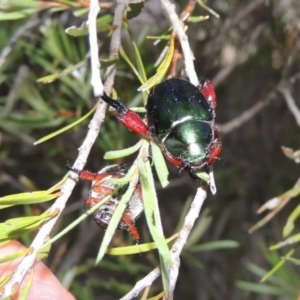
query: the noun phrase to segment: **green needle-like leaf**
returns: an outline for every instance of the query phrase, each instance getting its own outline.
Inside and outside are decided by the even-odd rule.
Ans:
[[[11,206],[18,205],[31,204],[36,203],[40,203],[48,201],[58,197],[60,194],[60,192],[52,194],[52,191],[46,190],[48,191],[42,191],[32,192],[22,193],[5,196],[0,198],[0,209],[3,209]]]
[[[43,77],[38,79],[37,82],[46,84],[51,83],[56,80],[71,73],[79,68],[83,66],[87,63],[88,60],[86,59],[76,64],[69,67],[58,73],[49,75]]]
[[[103,32],[108,31],[114,29],[114,26],[109,24],[112,20],[112,16],[107,14],[107,15],[104,16],[97,19],[97,32]],[[88,35],[88,27],[85,22],[79,27],[73,26],[66,29],[65,32],[70,35],[76,37],[87,35]]]
[[[158,68],[156,74],[147,80],[138,90],[139,91],[146,91],[150,89],[161,81],[163,81],[162,80],[167,72],[173,57],[174,51],[174,40],[172,37],[170,40],[170,44],[168,50],[168,51],[164,59]]]
[[[154,242],[150,243],[148,243],[130,246],[123,247],[111,248],[107,249],[106,254],[113,255],[127,255],[138,254],[144,252],[148,252],[157,249],[157,244]],[[171,237],[167,239],[166,240],[167,243],[169,243],[179,236],[176,234]]]
[[[36,145],[46,141],[62,133],[74,127],[79,124],[91,115],[96,109],[97,105],[95,105],[88,113],[79,119],[72,123],[60,129],[59,130],[52,133],[38,140],[33,144]]]
[[[0,223],[0,244],[2,244],[8,241],[13,240],[17,238],[30,231],[38,229],[41,225],[47,219],[55,216],[56,214],[55,212],[53,213],[46,212],[39,216],[22,217],[18,218],[10,219],[3,223]]]
[[[105,153],[104,158],[106,160],[111,160],[116,159],[121,157],[125,157],[130,155],[134,153],[140,149],[142,143],[141,140],[137,143],[137,144],[131,147],[124,149],[121,150],[109,151]]]
[[[142,188],[142,192],[146,218],[149,229],[152,236],[157,245],[159,252],[169,266],[172,262],[170,252],[168,246],[164,237],[161,223],[159,210],[157,198],[155,189],[154,185],[154,181],[149,160],[145,162],[141,159],[139,159],[138,162],[139,167],[141,176],[140,175],[140,180]]]
[[[96,260],[96,264],[98,264],[104,256],[113,236],[115,233],[128,203],[132,195],[135,190],[135,187],[129,187],[125,193],[122,197],[110,221],[107,229],[103,238]]]
[[[18,297],[18,300],[27,300],[28,298],[29,293],[33,282],[34,274],[34,268],[31,268],[29,275],[27,278],[26,282]]]
[[[300,214],[300,203],[292,212],[289,216],[287,220],[286,224],[283,229],[283,237],[287,237],[293,230],[295,227],[295,221],[299,218]]]
[[[226,249],[235,248],[239,247],[239,243],[235,241],[227,240],[217,240],[219,241],[214,241],[194,246],[189,249],[192,252],[208,251],[220,249]]]
[[[111,195],[110,195],[106,197],[101,201],[95,205],[74,221],[65,228],[60,232],[52,238],[46,242],[40,250],[48,249],[47,248],[47,247],[56,241],[67,233],[74,228],[79,224],[85,219],[88,217],[94,212],[101,206],[111,198]]]
[[[280,262],[276,264],[276,266],[269,271],[261,280],[261,282],[265,282],[266,281],[275,273],[283,266],[286,261],[287,260],[281,260]],[[292,256],[295,251],[293,248],[292,250],[291,250],[287,253],[285,257],[287,258]]]
[[[157,175],[162,186],[162,187],[166,187],[169,183],[168,178],[169,172],[165,162],[165,160],[159,147],[157,144],[151,141],[152,158]]]
[[[26,256],[28,253],[32,252],[32,250],[31,248],[27,248],[16,252],[14,252],[11,254],[7,255],[3,257],[0,257],[0,264],[14,260],[18,258]]]

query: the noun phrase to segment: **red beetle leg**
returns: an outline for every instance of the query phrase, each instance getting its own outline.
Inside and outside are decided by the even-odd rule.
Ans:
[[[205,97],[209,105],[212,110],[215,110],[216,106],[216,96],[214,88],[211,82],[212,81],[207,80],[203,80],[202,82],[201,80],[200,91]]]
[[[114,192],[114,190],[108,187],[103,186],[100,184],[96,184],[92,186],[92,191],[102,195],[105,196],[109,195]]]
[[[165,156],[168,161],[172,164],[178,167],[183,168],[185,166],[183,162],[179,159],[173,156],[169,153],[164,153]]]
[[[148,127],[140,117],[139,115],[138,115],[134,112],[130,110],[129,110],[124,114],[120,114],[118,117],[119,121],[126,127],[130,130],[136,133],[143,135],[150,135]]]
[[[215,160],[219,159],[219,156],[221,152],[222,148],[221,141],[219,139],[215,139],[213,143],[211,144],[210,151],[210,155],[208,159],[208,165],[209,165],[213,164]]]
[[[130,213],[125,212],[122,217],[121,221],[128,225],[128,230],[136,242],[138,242],[140,238],[140,236],[136,227],[129,214]]]
[[[102,181],[105,177],[109,176],[108,175],[104,173],[102,174],[94,173],[90,171],[87,170],[83,170],[79,172],[78,175],[81,180],[91,181],[95,180],[98,181]]]
[[[219,129],[217,127],[213,127],[214,133],[214,138],[217,139],[219,138]]]
[[[84,208],[89,209],[101,201],[103,200],[98,198],[92,197],[87,198],[84,202]]]
[[[126,108],[121,102],[111,98],[104,93],[101,97],[106,103],[116,109],[119,114],[118,118],[123,125],[129,129],[139,134],[144,135],[150,135],[148,127],[144,122],[139,116],[139,115],[132,111]]]

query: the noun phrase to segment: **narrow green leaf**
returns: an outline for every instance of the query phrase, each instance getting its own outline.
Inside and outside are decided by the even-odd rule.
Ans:
[[[69,74],[87,64],[88,60],[89,59],[84,59],[84,60],[61,71],[57,73],[48,75],[38,79],[37,82],[45,84],[53,83],[52,82]],[[100,59],[101,66],[100,69],[105,69],[111,65],[115,64],[118,61],[119,57],[117,56],[114,57],[106,59]]]
[[[99,60],[101,64],[100,69],[105,69],[110,66],[114,64],[119,60],[119,56],[118,55],[110,58],[102,58]]]
[[[148,300],[159,300],[164,299],[162,298],[166,295],[165,294],[164,292],[160,292],[160,293],[150,298],[148,298],[146,299]],[[141,300],[145,300],[146,298],[141,298]]]
[[[58,197],[60,194],[60,192],[54,194],[53,195],[51,191],[39,191],[35,192],[32,192],[22,193],[5,196],[0,198],[0,209],[2,209],[15,205],[22,205],[27,204],[40,203],[48,201]]]
[[[24,8],[33,7],[40,7],[42,8],[41,2],[34,0],[21,0],[23,1],[15,0],[10,0],[6,1],[1,1],[1,5],[5,6],[3,7],[12,8],[10,9],[14,8],[17,9],[21,7],[26,7]]]
[[[286,292],[280,287],[273,286],[269,285],[264,285],[257,283],[248,282],[239,280],[238,282],[237,280],[237,287],[246,291],[249,291],[261,294],[272,295],[285,295]]]
[[[157,249],[157,244],[154,242],[150,243],[148,243],[130,246],[113,248],[109,248],[106,250],[106,254],[113,255],[128,255],[139,254],[144,252],[148,252]],[[167,243],[169,243],[179,236],[176,234],[171,237],[167,239],[166,240]]]
[[[106,181],[108,182],[122,186],[123,186],[128,183],[129,183],[129,182],[131,178],[132,173],[130,174],[129,175],[129,171],[124,177],[120,178],[108,178]]]
[[[282,256],[282,259],[290,262],[297,266],[300,266],[300,259],[297,259],[292,257]]]
[[[3,223],[0,223],[0,242],[2,243],[8,241],[13,240],[21,236],[27,232],[38,229],[41,225],[46,220],[49,218],[54,216],[54,213],[50,214],[51,213],[47,212],[39,216],[22,217],[10,219]]]
[[[63,178],[53,186],[48,189],[47,191],[50,193],[50,192],[52,193],[58,190],[60,191],[61,187],[65,182],[67,180],[69,176],[69,172],[67,172]]]
[[[168,35],[154,36],[147,36],[147,39],[160,40],[165,40],[169,41],[171,36],[170,35],[169,33]]]
[[[214,241],[206,243],[202,243],[202,244],[191,247],[189,250],[192,252],[208,251],[220,249],[228,249],[235,248],[239,247],[239,243],[235,241],[227,240],[220,240],[218,241]]]
[[[300,214],[300,203],[292,212],[289,216],[285,225],[283,229],[283,237],[287,237],[293,230],[295,227],[295,221],[299,218]]]
[[[156,74],[146,81],[138,90],[139,91],[146,91],[148,90],[160,82],[164,77],[167,72],[172,60],[174,52],[174,40],[172,37],[170,40],[170,44],[168,50],[168,51],[164,59],[158,68]]]
[[[96,210],[111,198],[111,195],[110,195],[106,197],[105,198],[90,209],[88,210],[82,215],[70,224],[67,227],[45,243],[41,248],[40,251],[46,249],[53,243],[70,231],[83,221],[85,219],[95,212]]]
[[[141,146],[141,139],[138,143],[131,147],[125,149],[112,151],[109,151],[105,153],[104,158],[106,160],[111,160],[119,158],[128,156],[138,151]]]
[[[97,32],[103,32],[108,31],[114,29],[114,26],[109,24],[112,20],[112,16],[110,15],[106,15],[97,19]],[[88,28],[85,22],[79,27],[73,26],[66,29],[65,32],[70,35],[76,37],[87,35],[88,35]]]
[[[38,259],[42,260],[47,258],[50,252],[51,248],[51,244],[47,245],[46,247],[44,247],[38,251],[37,256]]]
[[[60,129],[59,130],[52,133],[38,140],[33,144],[36,145],[46,141],[62,133],[74,127],[79,124],[91,115],[96,109],[97,105],[95,105],[88,113],[79,119],[72,123]]]
[[[143,199],[147,223],[152,237],[157,244],[158,250],[160,254],[169,265],[173,264],[172,263],[170,252],[167,244],[163,234],[159,211],[158,203],[155,189],[154,185],[154,181],[149,160],[144,163],[142,159],[138,159],[138,164],[141,176],[140,177],[140,183],[141,181]]]
[[[264,282],[266,281],[274,274],[285,264],[286,260],[286,258],[288,258],[292,256],[294,254],[295,250],[293,249],[289,251],[286,255],[284,261],[283,259],[274,266],[260,281],[260,282]]]
[[[203,1],[204,0],[197,0],[198,4],[203,8],[213,15],[217,18],[218,18],[220,17],[218,13],[217,13],[212,9],[206,5]]]
[[[12,274],[11,273],[13,272],[11,271],[12,272],[5,275],[0,274],[2,275],[0,278],[0,288],[1,288],[7,283],[9,279],[11,279]],[[6,298],[5,300],[7,300]]]
[[[255,264],[250,262],[246,262],[246,266],[249,271],[250,271],[258,277],[262,277],[267,273],[266,269],[263,268],[258,265]]]
[[[169,270],[169,263],[168,265],[164,257],[160,254],[159,256],[160,260],[160,265],[162,281],[163,282],[164,294],[170,296],[167,298],[171,298],[170,291],[170,287]]]
[[[195,172],[195,176],[196,176],[200,179],[205,180],[203,181],[209,182],[210,178],[208,173],[201,171],[199,172]]]
[[[14,20],[24,18],[34,14],[40,10],[36,8],[31,8],[29,9],[25,9],[17,11],[7,12],[0,12],[0,21]]]
[[[32,252],[32,250],[31,248],[28,248],[21,250],[5,256],[4,257],[0,257],[0,264],[7,262],[9,262],[18,258],[26,256],[28,253]]]
[[[141,57],[139,49],[136,43],[132,37],[132,42],[135,53],[135,56],[138,70],[141,75],[141,77],[144,83],[147,79],[147,77],[145,69],[142,58]]]
[[[152,158],[157,175],[162,186],[164,188],[169,184],[168,177],[169,174],[168,169],[166,165],[165,160],[160,149],[158,145],[152,141],[151,142]]]
[[[298,233],[294,235],[277,244],[270,247],[270,250],[276,250],[285,246],[286,246],[300,242],[300,233]]]
[[[142,85],[144,82],[142,77],[138,70],[136,69],[134,65],[129,58],[125,52],[122,46],[121,46],[119,51],[121,56],[127,63],[131,68],[139,80]]]
[[[29,275],[27,278],[26,282],[18,297],[18,300],[27,300],[29,295],[30,289],[32,285],[34,276],[34,268],[31,268]]]
[[[82,9],[78,9],[73,12],[73,15],[76,17],[80,17],[85,14],[87,14],[89,12],[89,8],[80,8]]]
[[[299,195],[300,193],[300,187],[298,186],[297,186],[293,188],[284,193],[277,197],[277,199],[279,202],[286,201],[287,199],[295,197]],[[249,229],[250,234],[251,233],[263,226],[271,219],[270,216],[272,216],[273,212],[271,212],[268,214],[253,226]]]
[[[107,229],[104,236],[97,256],[95,264],[98,264],[104,256],[113,236],[114,236],[121,219],[129,201],[135,189],[135,187],[133,187],[129,186],[129,187],[125,193],[122,197],[110,221]]]
[[[88,60],[86,59],[76,64],[69,67],[58,73],[45,76],[37,80],[38,83],[42,83],[46,84],[51,83],[56,80],[71,73],[86,64]]]
[[[188,18],[188,22],[192,23],[196,23],[204,21],[209,19],[209,18],[208,14],[207,16],[192,16]]]

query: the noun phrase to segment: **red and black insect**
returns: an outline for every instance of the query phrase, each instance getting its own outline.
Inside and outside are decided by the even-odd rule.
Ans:
[[[109,195],[113,196],[101,206],[93,213],[93,217],[96,223],[101,227],[105,229],[107,228],[112,217],[122,197],[128,188],[128,184],[120,188],[115,184],[107,181],[107,179],[115,178],[122,178],[128,173],[128,168],[124,165],[110,165],[102,169],[96,173],[91,172],[87,170],[78,170],[67,164],[66,167],[71,171],[77,173],[81,180],[91,181],[91,188],[89,192],[89,196],[84,203],[84,208],[88,210],[101,201]],[[139,242],[140,236],[134,222],[139,218],[144,209],[142,198],[142,195],[140,183],[138,183],[132,196],[128,203],[117,229],[124,229],[130,232],[135,241]]]
[[[131,110],[127,108],[118,100],[114,100],[105,94],[101,96],[103,100],[116,109],[119,114],[118,119],[124,126],[133,131],[154,140],[159,145],[167,160],[182,169],[188,170],[192,177],[198,177],[194,174],[200,171],[209,172],[209,168],[219,157],[222,148],[218,130],[215,124],[215,119],[216,97],[214,89],[210,81],[206,80],[200,81],[197,87],[187,81],[182,79],[173,78],[164,81],[155,86],[149,96],[145,107],[147,112],[146,123],[141,117]]]

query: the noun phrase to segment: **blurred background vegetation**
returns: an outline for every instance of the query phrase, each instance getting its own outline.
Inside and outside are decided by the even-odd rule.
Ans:
[[[266,225],[249,235],[248,230],[263,217],[255,213],[266,201],[292,189],[298,178],[299,167],[282,153],[281,146],[299,149],[299,127],[282,94],[277,88],[283,87],[290,91],[299,107],[300,27],[300,4],[299,0],[273,1],[257,0],[247,1],[212,0],[206,3],[219,14],[220,18],[212,16],[206,21],[189,23],[187,32],[194,55],[198,78],[210,78],[215,85],[218,99],[217,118],[223,144],[222,162],[216,162],[214,168],[218,192],[216,196],[209,195],[193,235],[194,241],[187,245],[181,261],[180,275],[175,294],[175,299],[296,299],[300,289],[299,261],[289,261],[264,284],[258,282],[292,248],[286,247],[273,252],[267,248],[283,240],[282,232],[287,220],[299,201],[299,197],[291,199],[290,203]],[[35,141],[73,122],[88,112],[96,103],[91,90],[89,64],[83,64],[72,73],[48,84],[37,83],[38,78],[57,73],[84,60],[89,52],[87,36],[73,37],[65,33],[66,28],[80,25],[87,17],[84,2],[39,2],[39,7],[33,5],[34,1],[24,1],[23,5],[14,1],[0,1],[1,14],[0,47],[0,197],[21,192],[47,189],[59,181],[66,173],[65,163],[74,161],[88,129],[88,120],[52,139],[38,145],[32,145]],[[106,257],[97,267],[93,264],[104,232],[89,218],[54,244],[46,263],[78,299],[96,299],[103,300],[118,299],[158,264],[154,252],[139,255],[122,257]],[[122,44],[127,53],[131,53],[131,38],[136,41],[149,78],[155,71],[154,65],[164,46],[162,42],[156,45],[147,36],[164,34],[170,25],[158,0],[149,0],[139,15],[129,20],[130,31],[123,31]],[[164,189],[157,185],[162,220],[166,237],[174,233],[190,200],[195,194],[198,184],[184,172],[179,175],[177,169],[170,165],[170,185]],[[102,159],[104,152],[132,146],[140,138],[127,130],[108,113],[99,137],[90,154],[86,168],[96,172],[108,163]],[[117,73],[114,88],[128,106],[141,106],[142,95],[136,91],[140,84],[124,59],[117,61]],[[89,185],[81,182],[76,187],[60,221],[55,228],[56,233],[83,213],[83,201],[87,196]],[[18,206],[0,211],[0,221],[27,215],[37,215],[49,207],[49,203],[27,206]],[[235,240],[241,247],[233,249],[205,251],[205,243],[220,240]],[[102,59],[108,58],[109,35],[110,26],[100,32]],[[118,232],[113,241],[113,246],[133,244],[127,232]],[[111,16],[104,22],[111,24],[114,6],[109,4],[101,10],[100,16]],[[143,216],[137,223],[144,241],[150,240]],[[193,16],[208,15],[202,7],[196,6]],[[34,235],[27,234],[20,239],[28,246]],[[182,11],[187,3],[177,0],[178,12]],[[292,245],[294,258],[300,257],[297,245]],[[156,293],[162,288],[157,280]],[[238,118],[248,113],[244,122]],[[297,221],[293,233],[300,229]],[[81,3],[83,7],[76,7],[75,3]],[[50,3],[57,3],[51,8]]]

